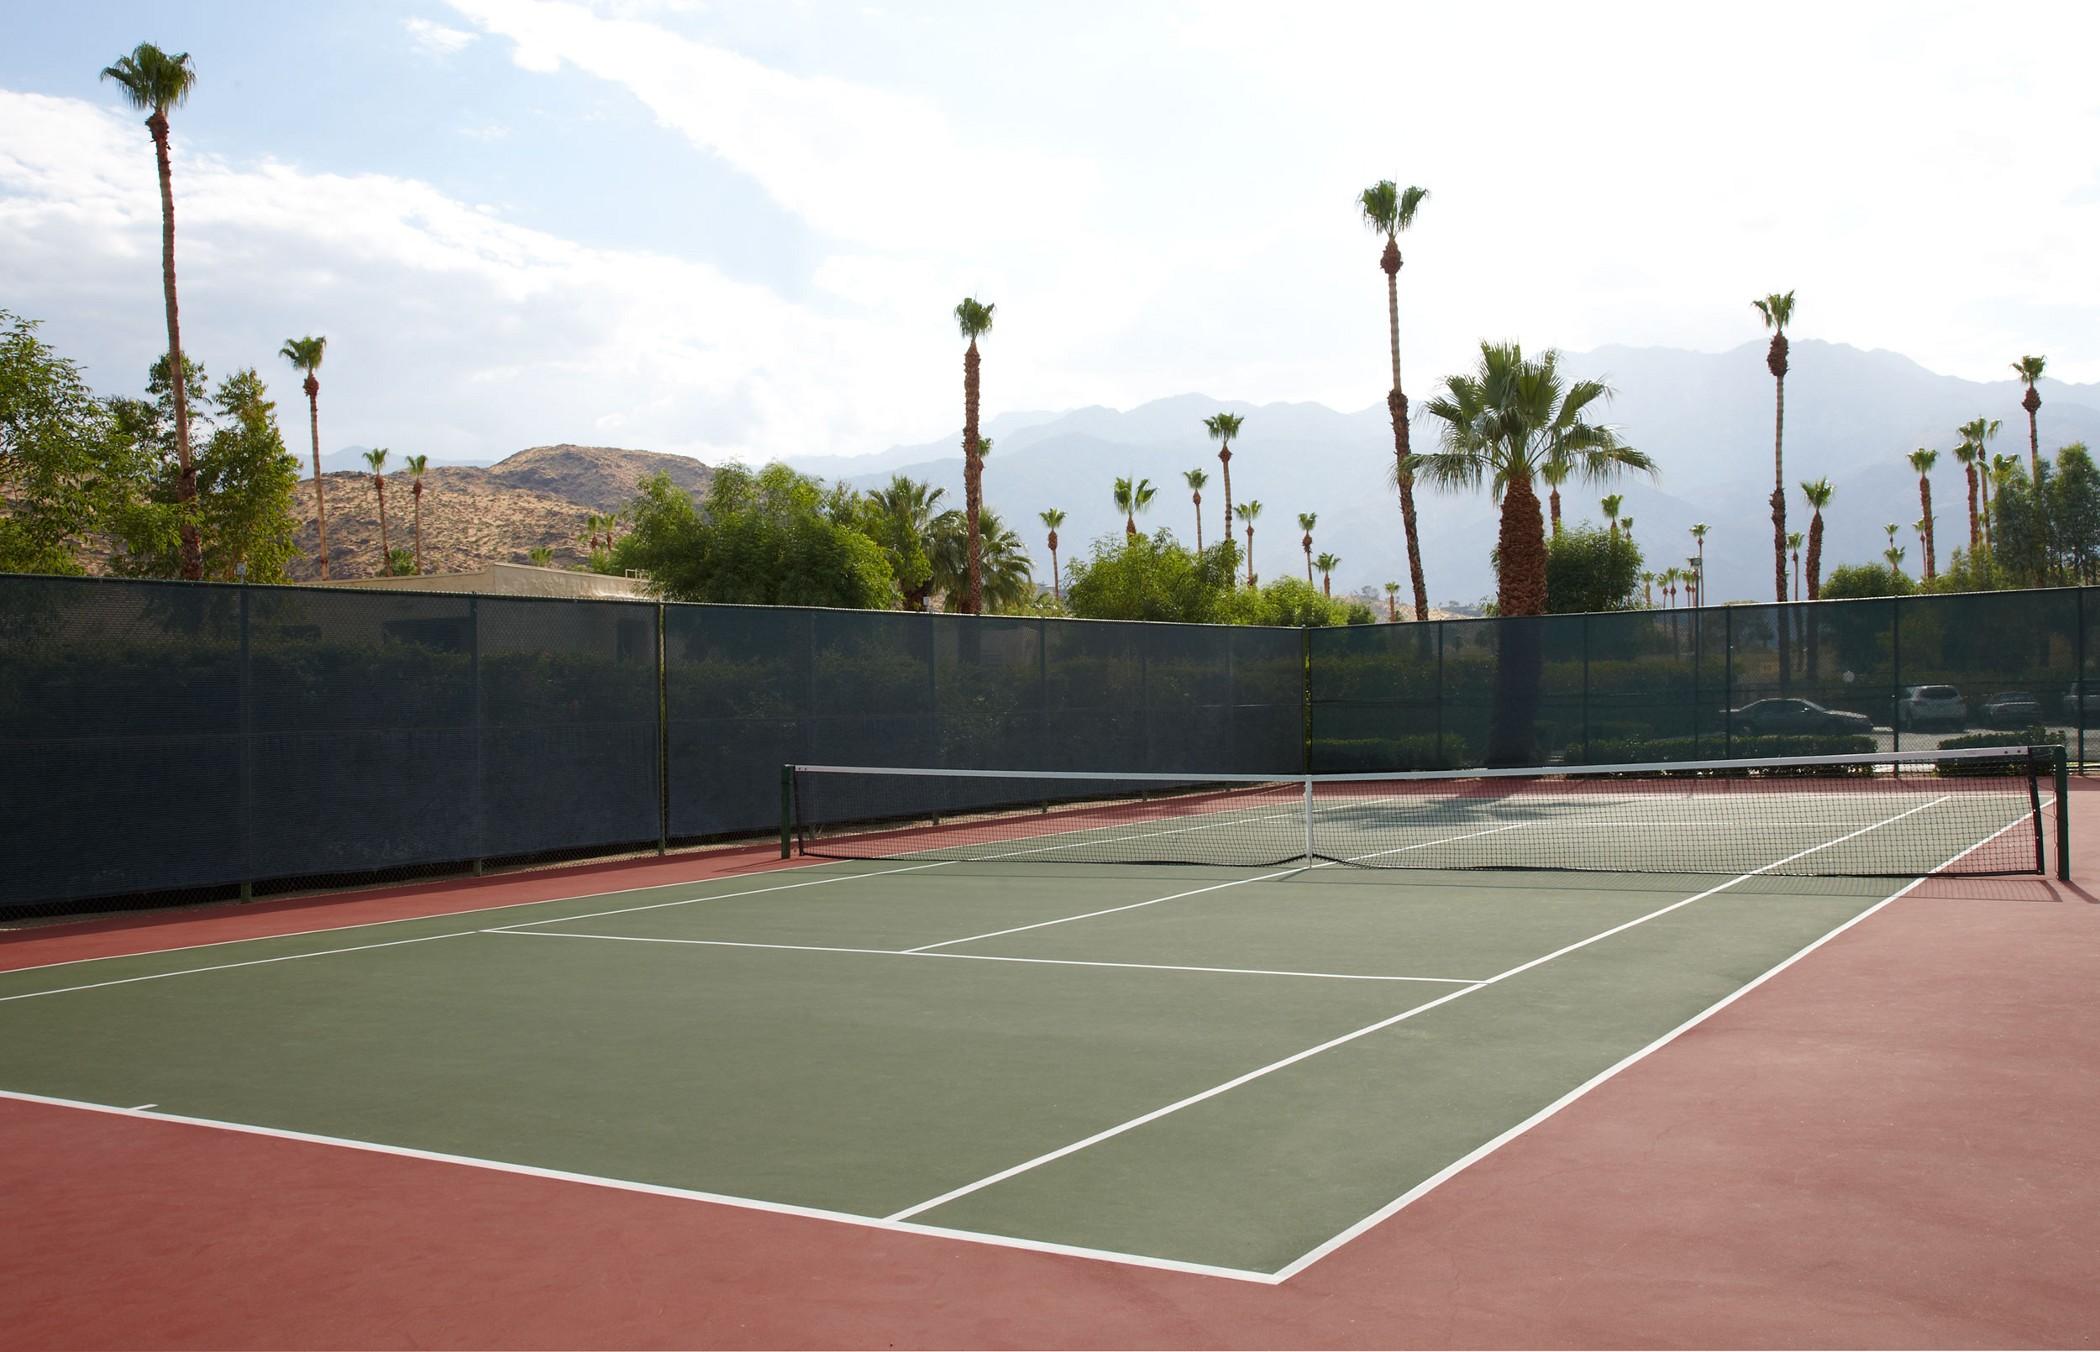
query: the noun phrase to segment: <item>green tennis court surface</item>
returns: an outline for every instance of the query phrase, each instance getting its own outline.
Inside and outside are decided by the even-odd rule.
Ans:
[[[0,1090],[532,1167],[892,1223],[1272,1277],[1889,895],[1900,883],[1759,877],[1467,874],[1023,864],[860,862],[0,974]]]

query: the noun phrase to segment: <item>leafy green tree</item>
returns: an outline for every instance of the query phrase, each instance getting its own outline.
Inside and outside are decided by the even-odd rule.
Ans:
[[[187,53],[170,54],[147,42],[101,71],[101,78],[115,82],[135,109],[149,111],[145,121],[155,150],[162,218],[162,273],[168,346],[167,360],[172,370],[185,370],[180,338],[175,256],[175,221],[171,174],[168,112],[186,102],[197,81]],[[183,381],[172,386],[173,418],[172,443],[177,462],[175,519],[179,536],[180,577],[194,581],[203,577],[203,552],[195,508],[198,495],[197,473],[189,427],[188,392]]]
[[[933,584],[933,569],[929,551],[935,521],[944,490],[900,474],[885,485],[859,500],[856,525],[882,549],[906,610],[927,611]],[[961,567],[967,568],[967,554]]]
[[[278,354],[304,373],[303,390],[309,401],[311,446],[317,525],[317,557],[320,579],[329,580],[329,560],[327,543],[325,498],[318,430],[318,393],[320,388],[316,373],[323,361],[327,340],[324,335],[287,339]]]
[[[965,357],[965,421],[964,434],[967,567],[962,609],[967,613],[982,614],[981,553],[981,530],[983,449],[980,434],[981,360],[976,340],[992,329],[996,306],[966,296],[953,310],[959,329],[968,342]]]
[[[1915,590],[1912,580],[1892,564],[1863,564],[1841,565],[1833,569],[1822,585],[1822,599],[1858,599],[1908,595]]]
[[[0,572],[83,573],[80,556],[95,536],[112,532],[124,507],[143,491],[150,461],[118,434],[110,409],[93,396],[75,363],[62,357],[36,337],[36,323],[0,309]]]
[[[1397,276],[1404,262],[1396,238],[1410,227],[1422,203],[1430,193],[1424,187],[1410,186],[1402,191],[1394,180],[1380,180],[1358,195],[1357,204],[1362,223],[1385,240],[1379,263],[1386,278],[1392,384],[1387,398],[1396,454],[1391,476],[1399,496],[1417,622],[1428,619],[1428,601],[1419,544],[1416,508],[1413,491],[1417,460],[1411,449],[1408,404],[1402,381],[1397,302]]]
[[[1630,537],[1584,524],[1571,527],[1547,541],[1547,613],[1562,614],[1629,609],[1638,604],[1642,575],[1642,553]]]
[[[632,525],[612,549],[609,565],[614,571],[637,570],[668,599],[721,603],[886,608],[897,602],[897,587],[883,549],[851,523],[859,505],[845,495],[829,495],[818,482],[777,463],[757,470],[731,464],[717,469],[703,508],[661,473],[646,480],[631,509]]]
[[[1785,335],[1785,327],[1792,319],[1795,301],[1792,290],[1786,293],[1773,293],[1752,302],[1772,336],[1768,349],[1767,366],[1775,381],[1774,487],[1769,500],[1773,525],[1775,598],[1779,603],[1787,600],[1785,541],[1786,533],[1786,500],[1784,490],[1783,444],[1784,380],[1788,370],[1789,343]]]
[[[1074,615],[1087,618],[1198,623],[1217,621],[1225,598],[1235,591],[1234,576],[1238,561],[1237,549],[1229,539],[1197,554],[1178,545],[1164,528],[1152,536],[1101,537],[1092,544],[1087,557],[1075,559],[1068,569],[1065,603]]]
[[[1295,576],[1284,576],[1255,588],[1236,588],[1222,596],[1210,620],[1217,623],[1295,627],[1320,627],[1375,623],[1375,615],[1363,603],[1331,598]]]
[[[2022,585],[2047,586],[2062,575],[2051,548],[2051,508],[2055,503],[2054,476],[2048,461],[2037,462],[2041,475],[2039,483],[2031,482],[2025,474],[2016,472],[1999,476],[1999,488],[1994,510],[1991,550],[1998,565]]]
[[[2057,454],[2052,521],[2056,533],[2050,539],[2071,579],[2087,585],[2100,580],[2100,471],[2083,441],[2065,445]]]

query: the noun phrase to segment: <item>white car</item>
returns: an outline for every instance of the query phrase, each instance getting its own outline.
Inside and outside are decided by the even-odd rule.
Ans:
[[[1955,687],[1943,685],[1920,685],[1907,687],[1895,706],[1899,728],[1908,729],[1928,724],[1938,724],[1958,728],[1966,726],[1968,713],[1966,704]]]

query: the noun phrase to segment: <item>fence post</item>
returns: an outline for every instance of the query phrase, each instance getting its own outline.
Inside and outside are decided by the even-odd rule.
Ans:
[[[1432,701],[1435,710],[1436,728],[1434,751],[1435,760],[1433,768],[1444,768],[1444,711],[1445,705],[1444,682],[1445,656],[1445,637],[1447,621],[1429,621],[1436,625],[1436,649],[1437,653],[1436,678]]]
[[[1902,597],[1891,597],[1891,651],[1892,679],[1889,710],[1893,750],[1900,752],[1902,748],[1900,717],[1900,706],[1903,693],[1901,627]]]
[[[472,691],[471,718],[473,779],[472,828],[472,873],[477,876],[483,875],[486,834],[486,811],[483,684],[481,677],[479,612],[477,595],[468,598],[470,676]]]
[[[667,605],[660,600],[655,607],[655,674],[657,729],[657,790],[659,825],[658,855],[663,856],[668,852],[670,754],[669,750],[667,656]]]
[[[780,773],[780,820],[779,839],[780,859],[791,859],[794,825],[794,771],[791,765],[783,764]]]
[[[1301,774],[1313,774],[1311,758],[1313,735],[1312,702],[1312,665],[1310,628],[1301,626],[1299,630],[1301,641]],[[1310,791],[1308,787],[1308,858],[1310,854]]]
[[[250,629],[250,596],[248,587],[244,584],[239,589],[238,628],[238,763],[241,845],[241,875],[239,896],[242,901],[252,900],[256,872],[254,859],[255,813],[252,679]]]
[[[2086,717],[2087,676],[2085,659],[2086,633],[2085,604],[2088,588],[2081,586],[2078,590],[2077,614],[2074,629],[2074,658],[2076,666],[2072,688],[2076,693],[2074,700],[2078,742],[2078,764],[2082,773],[2086,762],[2086,747],[2085,743]]]
[[[2057,877],[2068,882],[2071,877],[2068,810],[2069,796],[2069,777],[2065,748],[2053,748],[2053,765],[2056,800]]]
[[[1724,691],[1724,711],[1722,717],[1723,726],[1724,758],[1731,758],[1733,753],[1732,741],[1733,727],[1732,711],[1734,707],[1733,680],[1734,647],[1733,642],[1733,610],[1723,607],[1724,631],[1723,672]],[[1703,578],[1700,585],[1703,591]]]
[[[1581,618],[1581,683],[1580,720],[1582,755],[1584,762],[1590,761],[1589,739],[1590,671],[1590,617],[1586,612]]]

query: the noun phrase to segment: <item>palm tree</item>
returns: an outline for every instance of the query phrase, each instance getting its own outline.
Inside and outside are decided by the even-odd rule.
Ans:
[[[1674,565],[1657,575],[1667,604],[1674,609],[1676,599],[1679,571]]]
[[[1929,473],[1936,463],[1938,451],[1927,448],[1919,448],[1907,456],[1909,464],[1918,473],[1920,498],[1923,515],[1921,522],[1921,547],[1923,551],[1925,580],[1930,581],[1936,577],[1935,543],[1933,537],[1933,517]]]
[[[1311,584],[1314,565],[1312,553],[1312,531],[1316,523],[1317,513],[1299,513],[1298,522],[1303,532],[1301,544],[1307,562],[1307,582]]]
[[[1792,560],[1794,577],[1793,600],[1797,602],[1801,599],[1801,551],[1804,540],[1803,532],[1793,531],[1788,533],[1787,544]]]
[[[115,81],[132,107],[149,112],[145,120],[155,149],[162,214],[162,271],[178,471],[177,496],[180,509],[179,575],[188,580],[200,580],[203,575],[202,545],[197,518],[197,469],[191,450],[185,369],[180,342],[175,253],[175,225],[170,158],[168,111],[184,104],[196,85],[196,74],[186,53],[167,54],[152,44],[144,43],[100,72],[101,79]]]
[[[1697,546],[1697,556],[1692,581],[1692,604],[1696,606],[1704,604],[1703,587],[1703,565],[1704,541],[1709,529],[1707,523],[1696,523],[1690,528],[1690,532]]]
[[[1784,331],[1793,314],[1794,292],[1774,293],[1752,302],[1773,334],[1768,348],[1767,365],[1775,381],[1774,490],[1770,498],[1771,515],[1774,526],[1775,599],[1783,603],[1787,598],[1786,564],[1785,560],[1786,506],[1784,488],[1783,448],[1784,380],[1787,373],[1789,344]]]
[[[1331,552],[1322,552],[1314,562],[1314,566],[1320,571],[1323,594],[1331,597],[1331,574],[1339,564],[1339,558]]]
[[[1892,544],[1889,548],[1885,549],[1883,555],[1892,573],[1901,574],[1901,564],[1907,552],[1904,548]]]
[[[1643,589],[1644,607],[1653,608],[1653,591],[1657,576],[1653,571],[1644,571],[1641,575]]]
[[[1067,518],[1064,511],[1052,508],[1039,512],[1039,518],[1047,529],[1047,545],[1053,561],[1053,600],[1061,604],[1061,589],[1058,559],[1058,530]]]
[[[1806,595],[1811,602],[1820,599],[1821,561],[1824,530],[1822,512],[1834,496],[1834,490],[1827,477],[1812,481],[1804,481],[1800,486],[1812,509],[1812,515],[1808,536],[1806,568]]]
[[[1237,517],[1244,525],[1247,542],[1247,583],[1250,588],[1256,586],[1256,576],[1253,564],[1253,554],[1254,522],[1261,513],[1262,505],[1259,501],[1255,500],[1240,505],[1235,511]]]
[[[424,572],[421,545],[420,514],[424,486],[423,477],[428,467],[428,454],[407,455],[405,463],[411,477],[411,491],[414,509],[413,522],[413,561],[415,572],[419,575]]]
[[[1704,604],[1703,591],[1703,557],[1687,557],[1687,583],[1689,603],[1692,607],[1696,608]]]
[[[982,554],[981,531],[982,495],[982,450],[979,425],[981,361],[976,339],[992,330],[995,306],[966,296],[953,310],[961,334],[968,342],[964,360],[965,423],[964,430],[965,470],[965,505],[967,524],[967,576],[963,610],[971,614],[982,613]]]
[[[1996,436],[2002,424],[2001,420],[1978,417],[1956,429],[1964,447],[1956,452],[1967,468],[1970,491],[1972,553],[1983,543],[1987,543],[1990,531],[1990,492],[1988,443]],[[1979,489],[1981,496],[1981,512],[1979,529],[1978,504]]]
[[[392,554],[389,546],[384,488],[385,484],[384,469],[389,453],[386,448],[375,448],[365,452],[364,459],[371,469],[375,494],[377,498],[382,551],[382,573],[390,571]]]
[[[325,502],[318,433],[318,397],[319,383],[315,374],[322,362],[327,340],[324,335],[288,339],[280,350],[280,355],[304,373],[303,387],[309,400],[314,486],[316,500],[319,576],[324,581],[329,579]]]
[[[1655,465],[1648,455],[1622,442],[1613,428],[1588,420],[1593,407],[1611,398],[1612,390],[1599,381],[1567,381],[1559,370],[1556,351],[1528,361],[1517,344],[1482,343],[1480,365],[1474,373],[1446,378],[1445,389],[1425,406],[1439,426],[1439,450],[1419,458],[1420,467],[1432,483],[1457,489],[1485,486],[1501,504],[1498,537],[1498,612],[1505,618],[1545,613],[1545,525],[1532,484],[1544,466],[1556,459],[1569,463],[1572,474],[1588,482],[1603,482],[1628,469],[1652,473]]]
[[[869,499],[883,519],[883,546],[899,582],[903,607],[906,611],[927,612],[933,588],[930,551],[938,505],[945,491],[898,473],[885,486],[869,491]]]
[[[2040,483],[2037,414],[2041,401],[2035,384],[2044,374],[2047,359],[2043,356],[2027,355],[2012,364],[2012,368],[2027,387],[2021,405],[2027,413],[2030,423],[2030,457],[2033,482]]]
[[[1243,424],[1243,417],[1226,412],[1221,412],[1203,421],[1209,436],[1220,443],[1219,459],[1221,463],[1222,485],[1224,500],[1224,535],[1226,540],[1232,540],[1232,524],[1235,514],[1231,493],[1229,467],[1232,456],[1230,442],[1238,435]]]
[[[1196,551],[1200,554],[1203,550],[1201,519],[1201,492],[1209,480],[1206,471],[1200,468],[1184,471],[1184,478],[1191,491],[1195,512],[1196,530]]]
[[[1613,494],[1601,498],[1600,506],[1607,520],[1610,534],[1615,537],[1621,532],[1618,514],[1623,502],[1623,495]]]
[[[1383,585],[1388,599],[1388,616],[1389,622],[1397,622],[1397,595],[1400,589],[1400,584],[1396,581],[1388,581]]]
[[[1630,540],[1632,535],[1634,519],[1629,516],[1618,519],[1618,530]]]
[[[1035,595],[1027,550],[1018,536],[987,506],[980,513],[981,569],[984,603],[994,613],[1005,613],[1020,608]]]
[[[1126,538],[1135,538],[1138,534],[1134,518],[1148,509],[1151,502],[1156,494],[1156,490],[1147,479],[1132,477],[1115,479],[1113,498],[1117,509],[1126,515]]]
[[[1398,490],[1417,621],[1427,620],[1428,602],[1420,552],[1413,486],[1417,462],[1410,448],[1408,403],[1403,388],[1398,327],[1397,276],[1403,262],[1397,243],[1398,234],[1410,228],[1421,203],[1429,196],[1427,188],[1411,186],[1402,191],[1393,180],[1381,180],[1359,194],[1357,201],[1362,222],[1375,233],[1385,236],[1379,265],[1386,276],[1392,385],[1387,398],[1395,445],[1394,482]]]
[[[1549,486],[1548,507],[1551,534],[1556,537],[1561,533],[1562,519],[1560,485],[1565,482],[1572,468],[1564,461],[1550,460],[1540,468],[1539,478]]]

